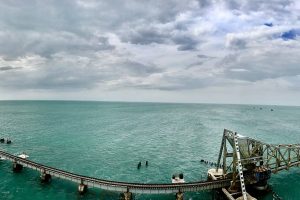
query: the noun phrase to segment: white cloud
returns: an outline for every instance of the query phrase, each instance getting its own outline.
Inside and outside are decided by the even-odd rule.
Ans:
[[[116,100],[129,91],[141,92],[146,101],[155,99],[156,93],[158,101],[162,95],[166,101],[184,93],[187,96],[178,101],[204,101],[229,100],[226,92],[234,88],[236,98],[240,92],[248,91],[247,96],[254,101],[258,87],[270,91],[279,87],[290,98],[294,95],[298,97],[300,52],[299,38],[300,22],[299,2],[289,0],[252,1],[220,0],[209,1],[205,0],[139,1],[76,1],[23,2],[6,1],[0,3],[0,89],[3,97],[13,98],[14,94],[19,97],[27,92],[34,98],[40,93],[49,98],[81,98],[82,94],[91,99],[103,98],[94,91],[101,91]],[[196,94],[205,94],[207,98],[198,98]],[[285,100],[288,104],[292,101]]]

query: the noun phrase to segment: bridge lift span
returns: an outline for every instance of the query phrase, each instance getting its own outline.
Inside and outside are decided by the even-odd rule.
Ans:
[[[284,169],[287,170],[291,167],[300,165],[300,144],[279,144],[275,145],[266,143],[247,137],[238,134],[229,130],[225,129],[223,135],[219,154],[217,162],[217,169],[210,169],[208,172],[209,179],[215,180],[228,179],[232,180],[229,188],[224,188],[222,189],[225,195],[230,199],[242,199],[244,200],[255,199],[246,192],[246,185],[254,188],[258,190],[267,190],[267,181],[270,177],[272,173],[276,173]]]

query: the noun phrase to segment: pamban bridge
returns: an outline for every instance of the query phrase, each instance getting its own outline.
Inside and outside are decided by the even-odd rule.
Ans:
[[[237,199],[245,200],[256,199],[247,192],[249,187],[259,190],[265,190],[267,187],[267,181],[270,177],[272,173],[276,173],[282,170],[287,170],[291,167],[300,165],[300,144],[281,144],[275,145],[262,142],[248,137],[242,136],[234,132],[225,129],[222,139],[219,155],[217,159],[216,167],[208,170],[208,177],[206,181],[183,183],[168,183],[148,184],[111,181],[76,174],[38,163],[0,150],[0,156],[2,160],[11,161],[14,172],[21,172],[24,167],[39,171],[42,182],[49,182],[54,177],[67,180],[78,183],[78,191],[82,194],[86,192],[88,188],[93,187],[111,191],[120,192],[121,199],[128,200],[133,199],[133,194],[137,193],[150,194],[159,194],[174,193],[177,200],[182,200],[185,192],[193,192],[205,190],[216,190],[221,194],[231,200]]]

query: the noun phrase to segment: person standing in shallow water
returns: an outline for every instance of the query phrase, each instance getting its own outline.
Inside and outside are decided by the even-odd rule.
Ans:
[[[140,161],[137,166],[137,169],[140,169],[141,167],[141,161]]]
[[[141,167],[141,161],[140,161],[137,166],[137,169],[140,169]],[[148,167],[148,161],[146,161],[145,164],[146,167]]]

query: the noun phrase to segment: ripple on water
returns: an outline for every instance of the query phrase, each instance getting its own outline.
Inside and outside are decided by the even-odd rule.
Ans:
[[[201,159],[216,161],[224,128],[231,129],[245,135],[263,140],[272,143],[293,143],[300,140],[300,107],[275,107],[274,112],[270,112],[270,107],[265,107],[261,110],[245,105],[174,104],[144,103],[73,102],[29,101],[12,101],[10,102],[0,102],[0,133],[13,139],[13,144],[9,146],[0,144],[2,148],[12,153],[26,151],[32,160],[62,169],[85,175],[112,180],[149,183],[158,182],[170,182],[171,175],[176,172],[184,172],[186,181],[195,181],[205,177],[209,166],[200,163]],[[39,176],[36,172],[27,169],[21,174],[11,174],[11,163],[0,163],[1,173],[0,190],[1,198],[10,200],[27,199],[46,200],[59,199],[63,200],[76,199],[118,199],[118,194],[101,190],[93,189],[83,198],[79,196],[76,191],[77,186],[73,183],[56,179],[49,185],[40,185]],[[298,189],[299,170],[296,169],[273,176],[270,182],[276,192],[285,199],[297,199],[300,195]],[[211,192],[187,193],[186,199],[212,199]],[[174,199],[174,195],[136,195],[136,199]],[[140,161],[144,162],[142,168],[137,171],[137,164]],[[144,166],[145,160],[149,160],[149,167]],[[261,199],[271,199],[267,195]]]

